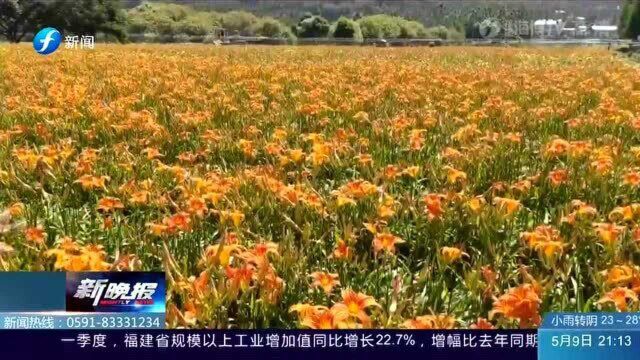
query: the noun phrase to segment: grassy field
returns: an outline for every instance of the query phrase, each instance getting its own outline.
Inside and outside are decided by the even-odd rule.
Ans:
[[[0,50],[0,201],[0,269],[36,271],[166,270],[168,282],[168,327],[260,328],[264,327],[357,328],[536,327],[546,311],[638,310],[640,287],[640,226],[640,70],[598,48],[414,48],[127,46],[98,45],[96,51],[63,49],[50,56],[39,56],[30,47],[3,45]]]

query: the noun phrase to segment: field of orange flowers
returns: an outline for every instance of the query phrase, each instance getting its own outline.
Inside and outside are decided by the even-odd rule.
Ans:
[[[97,51],[63,50],[45,58],[26,46],[0,46],[0,206],[0,270],[95,271],[165,270],[168,282],[167,326],[174,327],[249,328],[452,328],[535,327],[547,311],[636,310],[640,308],[640,175],[640,70],[600,48],[471,48],[239,47],[99,45]]]

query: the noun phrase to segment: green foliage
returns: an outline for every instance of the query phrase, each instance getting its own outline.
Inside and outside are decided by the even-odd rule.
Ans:
[[[11,42],[19,42],[25,36],[27,32],[33,32],[38,28],[42,18],[42,10],[45,6],[40,1],[22,0],[0,0],[0,36],[4,37]]]
[[[330,29],[330,25],[328,21],[324,18],[318,15],[306,14],[299,22],[296,28],[296,36],[304,38],[319,38],[326,37],[329,33]]]
[[[140,34],[149,33],[163,35],[157,39],[169,38],[173,41],[188,39],[192,41],[205,38],[210,42],[210,35],[214,34],[216,28],[223,28],[230,34],[238,34],[248,36],[261,36],[281,38],[290,38],[294,37],[290,30],[282,23],[271,17],[260,18],[250,13],[242,11],[232,11],[225,13],[221,13],[206,11],[198,11],[190,7],[181,5],[160,3],[150,3],[146,2],[130,10],[128,16],[128,29],[130,33]]]
[[[222,25],[227,31],[232,32],[237,32],[242,35],[252,35],[250,29],[257,23],[259,19],[254,15],[248,12],[242,11],[232,11],[222,14]]]
[[[222,27],[230,34],[294,39],[296,34],[301,37],[312,38],[334,37],[360,40],[364,38],[417,38],[430,37],[446,39],[464,37],[458,32],[441,27],[426,29],[422,23],[384,14],[367,16],[356,21],[343,16],[332,25],[322,16],[306,13],[298,23],[289,27],[279,20],[272,17],[261,18],[247,11],[232,11],[224,13],[197,10],[189,6],[169,3],[145,2],[125,12],[121,10],[119,0],[52,0],[48,1],[26,0],[0,0],[0,35],[12,41],[20,41],[24,35],[46,25],[53,26],[72,34],[80,35],[102,33],[116,37],[119,41],[124,41],[127,34],[154,34],[157,39],[171,39],[182,34],[181,39],[199,39],[214,33],[216,28]]]
[[[205,35],[209,33],[213,32],[214,28],[220,24],[217,21],[212,15],[208,13],[201,12],[199,13],[191,14],[182,20],[178,22],[177,27],[177,32],[182,34],[193,35]]]
[[[130,14],[127,19],[127,32],[134,34],[141,34],[148,33],[152,31],[149,21],[144,18],[140,16]]]
[[[237,328],[292,327],[299,325],[289,306],[300,303],[331,306],[341,299],[340,290],[349,289],[372,296],[381,306],[372,312],[372,327],[399,327],[405,320],[425,314],[448,314],[463,328],[492,312],[491,296],[508,298],[518,284],[537,282],[541,302],[531,311],[596,311],[607,288],[601,279],[604,271],[625,269],[613,266],[636,264],[640,254],[633,238],[639,215],[634,212],[640,189],[622,180],[636,171],[638,134],[633,128],[636,110],[635,69],[602,49],[451,48],[384,50],[369,48],[300,48],[287,50],[259,47],[215,49],[185,46],[128,48],[106,45],[95,50],[96,56],[78,56],[68,51],[56,54],[56,61],[29,61],[36,55],[26,46],[1,48],[3,73],[0,98],[12,99],[27,94],[48,94],[30,102],[16,101],[4,118],[4,129],[38,129],[37,124],[47,123],[47,132],[14,132],[0,155],[2,209],[17,201],[24,203],[22,222],[46,231],[43,243],[30,241],[22,231],[2,234],[4,269],[38,271],[55,269],[49,250],[66,250],[62,238],[69,236],[96,258],[112,262],[114,270],[131,262],[139,270],[166,270],[174,280],[200,276],[191,286],[169,281],[169,302],[183,312],[186,300],[211,306],[180,326]],[[251,269],[244,259],[256,259],[238,254],[223,265],[221,246],[231,234],[247,249],[276,242],[279,256],[265,255],[283,282],[282,294],[266,308],[267,295],[278,293],[258,284],[240,292],[229,292],[231,269]],[[148,224],[165,224],[173,213],[192,212],[188,230],[152,235]],[[309,274],[319,270],[338,274],[341,285],[329,294],[314,289]],[[396,235],[405,242],[386,254],[376,251],[375,237],[384,233]],[[109,177],[105,184],[87,189],[76,183],[89,159],[90,175]],[[611,79],[599,87],[578,86],[561,98],[548,81],[569,84]],[[189,204],[194,197],[223,198],[202,216]],[[106,196],[120,197],[125,208],[103,213],[95,205]],[[352,257],[342,260],[331,253],[343,238]],[[130,197],[138,188],[150,191],[147,204],[135,204]],[[247,217],[236,226],[221,215],[236,209]],[[453,263],[445,259],[445,246],[467,252]],[[281,162],[297,148],[306,159],[297,164]],[[517,326],[518,321],[502,315],[494,321],[497,326]],[[144,154],[146,146],[163,154],[162,160],[151,160]],[[338,195],[359,196],[352,204],[338,205]],[[566,170],[566,180],[554,185],[552,172]],[[533,243],[526,234],[540,225],[544,225]],[[427,194],[442,201],[442,207],[425,202]],[[295,203],[283,197],[283,188],[293,190]],[[461,181],[449,180],[451,171],[465,173]],[[391,216],[380,215],[382,204],[392,206]],[[369,182],[370,195],[361,197],[363,181]],[[374,234],[364,228],[371,222],[381,228]],[[505,203],[508,199],[520,208],[511,213]],[[321,153],[328,153],[323,164],[313,164]],[[619,121],[610,121],[611,110],[621,115]],[[282,152],[270,151],[275,138]],[[578,118],[585,120],[567,127],[566,121]],[[370,162],[366,166],[357,158],[366,154]],[[407,170],[413,165],[420,165],[413,176]],[[306,203],[319,198],[319,209]],[[86,255],[73,249],[71,259]],[[40,106],[50,106],[52,113],[42,113]],[[118,104],[118,111],[109,112],[109,104]],[[539,245],[551,245],[551,256]],[[61,115],[46,123],[53,112]],[[194,162],[186,160],[199,152]],[[600,106],[608,98],[611,106]]]
[[[426,37],[431,38],[448,39],[449,29],[443,26],[435,26],[437,27],[432,27],[426,30]]]
[[[189,7],[181,5],[166,3],[150,3],[146,2],[133,9],[146,15],[147,16],[156,16],[160,18],[167,18],[175,22],[185,19],[192,10]]]
[[[447,35],[446,39],[448,40],[461,41],[465,40],[465,34],[464,32],[454,28],[451,28],[447,29]]]
[[[405,18],[383,14],[379,14],[377,15],[367,16],[362,18],[357,21],[361,29],[364,38],[423,38],[427,36],[427,30],[422,23],[405,19]]]
[[[188,16],[191,11],[191,9],[185,6],[169,3],[164,4],[158,4],[162,6],[159,8],[164,14],[166,16],[170,18],[175,21],[179,21],[183,20]]]
[[[621,15],[620,24],[620,35],[624,38],[637,39],[638,35],[640,35],[640,0],[628,0],[625,1]]]
[[[130,33],[145,33],[149,32],[167,35],[171,35],[177,32],[179,22],[183,27],[191,9],[184,6],[174,4],[154,3],[149,3],[145,2],[129,11],[128,22],[128,29]]]
[[[176,33],[177,26],[176,28],[177,23],[168,18],[164,17],[160,17],[154,21],[154,28],[159,34],[166,35],[172,35]]]
[[[277,38],[291,38],[294,36],[290,30],[283,24],[279,21],[273,18],[269,17],[264,18],[260,19],[254,24],[250,28],[250,32],[255,35],[260,36],[270,37]]]
[[[77,35],[95,35],[99,32],[116,37],[120,41],[126,40],[126,16],[124,12],[121,8],[118,0],[56,0],[48,3],[44,17],[47,25],[52,26],[65,32]]]
[[[402,30],[397,17],[381,14],[378,15],[366,16],[358,20],[358,23],[361,29],[364,38],[399,38]]]
[[[390,38],[388,39],[401,38],[409,39],[416,38],[433,38],[453,40],[462,40],[466,37],[462,32],[453,28],[447,28],[443,26],[439,26],[427,28],[420,22],[409,20],[399,17],[382,14],[363,17],[355,21],[350,20],[346,18],[340,18],[334,26],[333,37],[341,37],[335,34],[339,27],[345,28],[340,32],[346,35],[342,37],[349,37],[351,29],[349,22],[353,23],[356,31],[360,32],[361,37],[371,39]]]
[[[333,38],[346,38],[358,40],[362,40],[362,33],[359,25],[357,22],[345,17],[340,17],[333,26],[331,33]]]
[[[178,42],[185,43],[190,42],[191,39],[190,36],[184,33],[180,33],[176,35],[175,35],[172,40],[176,42]]]
[[[401,30],[399,38],[422,38],[426,36],[426,30],[423,24],[416,21],[411,21],[403,19],[398,19]]]
[[[55,0],[46,2],[25,0],[0,0],[0,34],[4,35],[10,41],[19,42],[27,32],[32,32],[44,26],[52,26],[64,32],[79,35],[95,35],[99,32],[112,36],[123,42],[127,36],[125,27],[126,19],[125,13],[121,10],[119,0]]]
[[[628,22],[629,22],[630,13],[630,9],[632,4],[632,0],[624,0],[624,4],[623,4],[619,22],[619,28],[618,28],[620,36],[623,37],[626,31]]]

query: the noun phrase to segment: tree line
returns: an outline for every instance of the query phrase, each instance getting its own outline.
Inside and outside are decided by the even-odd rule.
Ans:
[[[94,35],[102,33],[124,42],[126,38],[126,25],[127,21],[126,14],[122,9],[118,0],[0,0],[0,36],[4,37],[11,42],[21,42],[27,34],[32,34],[42,27],[49,26],[71,33],[81,35]]]
[[[393,14],[376,14],[368,15],[357,13],[331,20],[317,13],[307,12],[294,19],[288,17],[278,18],[266,15],[260,16],[244,10],[234,10],[224,11],[203,7],[204,2],[198,2],[191,6],[162,2],[146,2],[111,0],[0,0],[0,36],[12,42],[24,41],[25,37],[46,26],[53,26],[66,34],[87,35],[103,34],[110,39],[124,42],[135,36],[142,36],[153,41],[201,41],[210,36],[215,37],[215,29],[224,29],[227,35],[258,36],[289,39],[304,38],[343,38],[358,41],[365,39],[422,38],[459,39],[480,37],[478,26],[484,19],[491,18],[502,21],[512,19],[529,19],[532,15],[528,9],[487,4],[445,11],[445,4],[432,10],[440,16],[441,22],[426,26],[422,22]],[[620,32],[622,37],[635,38],[640,34],[640,0],[624,0],[620,18]],[[289,3],[290,8],[298,5]],[[380,1],[381,6],[388,3]],[[135,5],[127,8],[122,6]]]
[[[27,35],[33,35],[38,29],[48,26],[55,27],[66,34],[91,35],[103,34],[109,38],[124,42],[132,35],[189,41],[190,38],[201,38],[215,34],[216,29],[224,29],[227,35],[256,36],[291,39],[300,38],[324,38],[329,37],[359,40],[371,38],[428,38],[459,39],[465,37],[460,30],[441,26],[426,27],[420,22],[385,14],[378,14],[366,16],[342,17],[332,22],[317,14],[305,13],[295,21],[267,16],[258,16],[250,12],[234,10],[223,12],[199,9],[183,5],[160,2],[144,2],[132,8],[124,9],[120,0],[0,0],[0,36],[11,42],[22,42]]]
[[[333,23],[341,17],[355,18],[359,15],[386,14],[408,18],[418,21],[429,27],[441,25],[449,28],[463,26],[462,22],[466,22],[466,15],[474,10],[486,8],[496,10],[501,9],[507,12],[516,11],[527,16],[520,20],[532,20],[554,18],[556,10],[562,10],[570,17],[585,17],[588,23],[616,23],[619,16],[618,6],[624,0],[466,0],[306,0],[226,0],[222,1],[180,0],[181,4],[192,6],[197,9],[225,12],[232,10],[245,10],[260,16],[271,16],[287,23],[295,23],[307,12],[322,16]],[[145,0],[122,0],[123,6],[131,9]]]
[[[640,1],[636,0],[625,0],[622,9],[619,28],[620,36],[624,38],[637,39],[640,34]]]

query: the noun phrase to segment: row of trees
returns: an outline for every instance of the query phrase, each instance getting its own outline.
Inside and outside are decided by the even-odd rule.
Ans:
[[[465,36],[460,32],[454,29],[448,29],[442,26],[427,28],[421,23],[415,21],[411,21],[400,17],[381,14],[362,17],[354,20],[346,17],[340,17],[334,24],[330,25],[328,21],[321,17],[316,15],[306,14],[297,25],[295,33],[300,37],[319,37],[350,38],[358,40],[366,39],[397,38],[429,38],[452,39],[461,39]]]
[[[324,38],[329,37],[360,40],[374,38],[428,38],[459,39],[465,37],[462,32],[440,26],[427,28],[422,23],[395,16],[382,14],[353,18],[341,17],[333,23],[318,15],[305,14],[296,22],[284,22],[272,17],[260,17],[245,11],[220,12],[195,9],[187,6],[168,3],[145,2],[128,10],[122,10],[120,0],[0,0],[0,35],[13,42],[19,42],[28,34],[32,34],[39,29],[46,26],[53,26],[66,33],[82,35],[95,35],[101,33],[120,41],[125,41],[128,35],[160,36],[166,39],[177,38],[204,37],[215,32],[219,28],[232,35],[261,36],[276,38]]]
[[[190,36],[200,36],[210,34],[217,28],[223,28],[227,31],[241,35],[254,36],[281,37],[291,37],[292,33],[289,28],[274,18],[268,17],[261,18],[244,11],[232,11],[224,13],[209,11],[197,11],[187,6],[165,3],[144,3],[127,11],[128,19],[128,32],[132,34],[146,34],[151,33],[168,36],[172,36],[180,34]]]
[[[69,33],[87,35],[106,34],[124,42],[126,38],[126,14],[122,11],[118,0],[0,0],[0,35],[12,42],[20,42],[27,34],[32,33],[45,26],[51,26]]]
[[[309,13],[303,15],[297,22],[288,24],[271,17],[258,17],[246,11],[231,11],[224,13],[209,11],[198,11],[186,6],[161,3],[144,3],[128,11],[128,31],[132,34],[145,34],[201,36],[212,33],[216,28],[224,28],[228,33],[249,36],[262,36],[278,38],[320,38],[331,37],[361,40],[367,38],[461,38],[461,33],[442,27],[426,28],[423,24],[400,17],[381,14],[352,19],[345,17],[340,18],[332,24],[323,17]]]
[[[228,33],[249,36],[262,36],[280,38],[319,38],[326,37],[359,39],[378,38],[431,38],[456,39],[481,37],[478,33],[478,25],[483,19],[492,18],[504,20],[529,18],[528,10],[517,8],[474,7],[463,10],[444,12],[444,5],[436,8],[442,15],[441,20],[453,25],[447,28],[443,26],[426,27],[420,22],[383,14],[363,16],[357,14],[351,17],[342,16],[332,23],[320,15],[305,14],[297,21],[266,16],[260,17],[245,11],[230,11],[222,12],[168,3],[144,2],[128,10],[122,9],[123,0],[0,0],[0,36],[17,43],[44,26],[53,26],[67,33],[90,35],[101,33],[124,42],[129,34],[159,35],[168,38],[203,36],[213,33],[216,28],[224,28]],[[636,39],[640,34],[640,0],[624,0],[619,27],[621,37]]]
[[[620,36],[624,38],[637,39],[640,34],[640,0],[625,0],[623,6],[621,14],[620,24],[619,28]]]
[[[548,19],[554,16],[555,10],[560,9],[564,10],[568,16],[584,16],[588,23],[615,23],[619,14],[618,6],[623,0],[616,1],[608,0],[495,0],[350,0],[307,0],[303,1],[263,0],[228,0],[220,1],[180,0],[180,3],[204,10],[227,11],[231,9],[242,9],[263,16],[270,16],[288,22],[296,22],[306,12],[321,15],[333,23],[342,16],[356,19],[358,14],[364,15],[375,14],[390,14],[419,21],[427,27],[441,25],[448,27],[462,28],[461,21],[466,21],[466,15],[475,10],[490,9],[494,11],[501,10],[507,12],[517,11],[525,15],[524,20]],[[125,6],[133,7],[145,0],[122,0]]]

